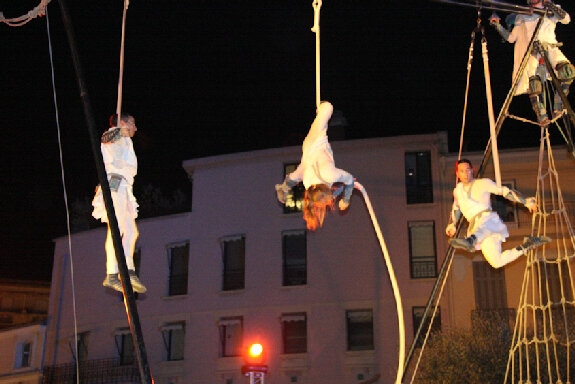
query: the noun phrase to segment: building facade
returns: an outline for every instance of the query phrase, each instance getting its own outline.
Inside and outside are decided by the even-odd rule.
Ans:
[[[0,279],[0,329],[44,321],[47,317],[50,286],[50,282],[7,279]]]
[[[38,384],[42,383],[46,326],[42,323],[36,323],[11,327],[0,330],[0,384]]]
[[[269,367],[265,382],[275,384],[302,383],[307,384],[393,382],[397,369],[399,342],[396,306],[389,275],[363,196],[355,190],[349,211],[328,213],[323,228],[308,233],[299,210],[301,191],[296,189],[284,207],[277,202],[274,189],[301,159],[300,147],[290,147],[188,160],[182,164],[193,183],[193,198],[190,212],[139,221],[140,235],[136,257],[137,271],[149,292],[137,296],[138,311],[152,374],[156,384],[237,384],[247,382],[241,371],[247,346],[257,341],[264,346],[263,362]],[[332,142],[337,166],[350,172],[365,187],[385,240],[401,293],[407,344],[409,348],[448,248],[444,232],[451,204],[454,156],[447,153],[447,138],[444,133]],[[56,239],[45,360],[45,383],[69,383],[75,360],[81,364],[85,384],[98,375],[105,375],[108,383],[138,383],[132,339],[121,294],[101,287],[105,275],[104,227],[72,235],[70,250],[67,237]],[[474,291],[473,262],[482,262],[480,255],[457,255],[434,327],[469,326],[472,312],[480,305]],[[524,153],[508,155],[514,160],[505,163],[506,178],[528,194],[533,166]],[[506,281],[507,307],[511,308],[520,287],[507,285],[522,271],[519,262],[502,272],[511,275]],[[518,239],[523,227],[519,224],[511,236]]]

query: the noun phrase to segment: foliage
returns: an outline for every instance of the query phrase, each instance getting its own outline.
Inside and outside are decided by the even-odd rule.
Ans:
[[[506,322],[477,319],[474,323],[472,329],[454,329],[434,333],[428,341],[419,367],[416,382],[421,383],[447,383],[451,384],[476,383],[503,383],[505,374],[512,334]]]

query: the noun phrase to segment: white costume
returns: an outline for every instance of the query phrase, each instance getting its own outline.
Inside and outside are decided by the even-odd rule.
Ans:
[[[112,198],[120,232],[128,270],[135,270],[133,259],[136,241],[139,233],[135,221],[138,215],[138,205],[132,190],[132,186],[137,170],[137,160],[130,137],[121,136],[117,139],[107,142],[102,141],[101,150],[109,183],[113,175],[121,175],[121,180],[116,192],[112,189]],[[118,267],[109,225],[105,246],[107,260],[106,269],[108,275],[118,273]],[[100,186],[98,186],[92,203],[94,208],[92,215],[97,219],[107,223],[108,219]],[[107,133],[113,130],[118,128],[110,128]]]
[[[514,80],[537,24],[541,16],[537,14],[527,15],[520,14],[516,16],[515,25],[507,38],[508,43],[514,43],[514,59],[513,78]],[[555,34],[555,30],[557,22],[567,25],[570,21],[570,15],[566,12],[564,17],[560,19],[555,13],[552,17],[546,16],[539,31],[537,40],[547,49],[549,60],[555,69],[556,64],[568,60],[557,46],[558,43]],[[516,90],[516,95],[529,93],[529,77],[534,76],[539,65],[539,56],[530,55],[527,65]]]
[[[301,161],[296,170],[286,177],[286,184],[291,187],[302,181],[306,189],[317,184],[324,184],[330,187],[335,183],[340,182],[344,184],[344,200],[348,203],[353,191],[354,181],[353,176],[349,173],[341,169],[336,168],[331,147],[327,136],[328,122],[332,115],[333,111],[333,106],[328,102],[322,102],[319,107],[317,115],[302,145],[302,156]],[[337,196],[342,190],[338,190],[334,195]]]
[[[511,190],[505,186],[499,187],[490,179],[483,178],[475,179],[466,185],[459,182],[453,192],[454,198],[452,213],[460,211],[469,223],[467,236],[474,235],[476,239],[475,244],[476,249],[481,249],[485,258],[492,267],[497,268],[501,267],[513,261],[523,254],[523,252],[515,248],[501,252],[501,243],[505,241],[509,235],[507,228],[497,213],[491,211],[491,194],[503,196],[512,201],[517,201],[509,198]],[[452,217],[453,222],[457,221],[455,217]]]

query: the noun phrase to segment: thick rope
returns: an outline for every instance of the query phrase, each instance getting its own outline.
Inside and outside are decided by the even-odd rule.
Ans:
[[[315,33],[316,37],[316,99],[316,108],[319,108],[321,101],[321,99],[320,90],[321,92],[320,83],[321,74],[320,69],[320,28],[319,23],[320,15],[320,11],[322,4],[322,0],[314,0],[312,4],[314,11],[314,24],[311,30]]]
[[[396,304],[398,322],[399,340],[399,346],[398,369],[395,384],[401,384],[401,382],[403,375],[405,356],[405,328],[402,302],[399,288],[391,261],[381,230],[374,212],[368,195],[364,188],[360,183],[356,181],[353,186],[362,193],[373,224],[374,229],[378,238],[383,255],[387,268],[392,286]]]
[[[119,75],[118,86],[118,96],[117,101],[116,114],[118,117],[118,125],[121,114],[122,105],[123,83],[124,61],[125,37],[126,17],[129,4],[129,0],[124,0],[124,4],[122,26],[121,40],[120,59]]]
[[[41,0],[40,4],[28,12],[24,15],[18,17],[12,18],[5,18],[2,12],[0,12],[0,22],[4,23],[12,27],[18,27],[23,25],[38,17],[42,17],[46,15],[47,11],[47,5],[52,0]]]
[[[496,125],[494,114],[490,79],[490,75],[488,59],[487,41],[483,33],[481,44],[482,42],[482,53],[484,68],[484,72],[486,95],[488,110],[488,116],[490,128],[490,132],[492,152],[496,183],[499,188],[502,185],[500,168],[499,163],[497,140]]]

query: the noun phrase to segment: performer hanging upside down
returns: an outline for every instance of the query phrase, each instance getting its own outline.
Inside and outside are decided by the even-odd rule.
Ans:
[[[569,88],[575,77],[575,68],[559,49],[561,45],[556,39],[555,30],[557,22],[567,25],[570,21],[570,15],[559,6],[548,0],[527,0],[528,5],[541,9],[547,8],[549,13],[545,16],[537,37],[538,42],[547,53],[550,63],[554,67],[557,78],[560,80],[563,93],[567,96]],[[514,59],[513,78],[515,78],[539,20],[541,16],[535,13],[530,15],[509,15],[506,20],[509,28],[514,24],[511,32],[500,24],[500,18],[495,14],[491,16],[490,23],[507,42],[515,44],[514,51]],[[536,114],[539,123],[544,126],[550,122],[542,97],[543,84],[549,77],[542,58],[534,51],[528,61],[516,91],[516,95],[528,93],[532,107]],[[554,97],[553,118],[563,113],[563,104],[560,96],[556,91]]]
[[[284,205],[288,194],[293,187],[302,181],[305,188],[303,214],[308,229],[313,231],[322,226],[327,208],[332,209],[335,201],[340,194],[344,193],[338,204],[341,210],[346,210],[349,206],[354,184],[354,178],[350,173],[335,167],[333,153],[327,135],[328,124],[333,112],[333,107],[329,102],[323,101],[318,108],[316,117],[302,145],[302,157],[300,163],[295,171],[287,175],[283,183],[276,185],[277,198]],[[336,183],[343,183],[332,191],[332,186]]]
[[[505,241],[509,234],[506,226],[502,221],[497,213],[491,210],[491,194],[500,195],[511,201],[521,203],[532,212],[537,212],[538,206],[534,197],[525,199],[518,192],[504,186],[498,187],[492,180],[485,178],[475,179],[471,162],[466,159],[460,159],[456,165],[456,174],[459,180],[453,192],[454,199],[450,223],[446,229],[446,234],[452,238],[456,232],[455,224],[462,213],[469,223],[467,237],[451,239],[450,243],[453,248],[461,249],[471,252],[480,249],[488,263],[494,268],[499,268],[513,261],[530,250],[552,241],[549,237],[527,237],[523,244],[509,250],[501,251],[501,243]]]
[[[110,128],[101,136],[101,150],[109,182],[116,216],[122,240],[122,244],[132,287],[135,292],[143,293],[147,290],[137,277],[133,257],[137,238],[139,234],[135,220],[138,214],[138,205],[132,191],[132,187],[137,170],[137,159],[133,147],[132,138],[137,130],[134,117],[126,113],[122,113],[118,124],[117,114],[110,117]],[[122,292],[122,286],[118,274],[118,266],[109,224],[105,243],[107,276],[103,282],[103,286]],[[94,208],[92,216],[108,224],[108,219],[100,186],[98,186],[92,203]]]

